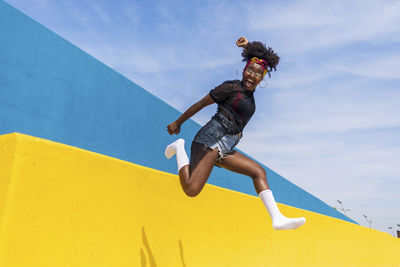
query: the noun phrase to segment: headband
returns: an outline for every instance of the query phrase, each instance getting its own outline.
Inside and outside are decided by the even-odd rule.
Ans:
[[[258,57],[254,57],[249,60],[248,60],[246,65],[244,69],[245,69],[252,63],[256,63],[262,66],[263,70],[263,78],[268,71],[268,64],[266,60],[257,58]]]

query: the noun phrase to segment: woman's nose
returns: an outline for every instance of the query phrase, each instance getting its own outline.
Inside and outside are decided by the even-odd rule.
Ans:
[[[249,72],[249,76],[255,77],[255,72],[251,72],[250,74]]]

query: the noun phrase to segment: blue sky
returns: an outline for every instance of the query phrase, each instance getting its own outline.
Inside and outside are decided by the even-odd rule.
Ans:
[[[277,72],[273,72],[266,88],[257,88],[256,95],[257,111],[245,130],[244,137],[238,147],[333,207],[339,208],[338,199],[342,201],[351,218],[366,226],[365,214],[372,220],[374,229],[389,232],[388,227],[400,224],[400,88],[400,2],[396,0],[355,0],[319,1],[315,0],[263,1],[252,0],[242,1],[134,1],[120,0],[108,1],[72,0],[66,1],[44,0],[6,0],[12,5],[181,111],[207,94],[209,90],[226,80],[241,79],[240,73],[244,65],[240,56],[241,50],[233,44],[242,34],[250,40],[260,40],[273,48],[281,57]],[[205,123],[216,110],[214,105],[198,113],[193,119],[201,124]]]

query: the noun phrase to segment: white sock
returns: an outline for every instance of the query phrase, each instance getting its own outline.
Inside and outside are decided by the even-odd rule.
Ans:
[[[304,217],[298,218],[288,218],[281,214],[275,200],[271,190],[268,189],[263,191],[259,194],[259,196],[262,200],[272,220],[273,228],[276,230],[284,230],[295,229],[301,226],[305,223],[306,219]]]
[[[176,154],[177,164],[178,168],[178,172],[183,167],[187,165],[189,165],[189,160],[184,147],[185,142],[184,139],[177,139],[176,141],[168,145],[165,150],[165,156],[169,159],[174,155]]]

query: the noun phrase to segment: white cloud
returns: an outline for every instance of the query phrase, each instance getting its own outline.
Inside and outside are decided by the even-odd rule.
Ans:
[[[126,6],[123,11],[123,15],[124,14],[127,16],[129,24],[132,28],[133,29],[137,29],[138,24],[139,25],[141,18],[141,13],[138,7],[132,3],[130,3],[129,6]]]
[[[35,3],[40,5],[40,6],[44,7],[48,5],[53,1],[51,0],[34,0]]]
[[[348,58],[334,59],[332,63],[327,66],[326,67],[334,71],[342,72],[348,74],[363,76],[371,78],[396,79],[400,79],[400,54],[378,55],[373,54],[371,55],[365,55],[364,59],[358,60],[353,60]]]
[[[110,24],[111,22],[111,20],[108,13],[107,12],[104,7],[102,7],[100,3],[96,2],[97,1],[84,0],[85,3],[94,11],[95,15],[94,17],[99,18],[100,18],[102,22],[106,24]]]
[[[383,40],[400,40],[400,38],[393,35],[400,32],[400,2],[396,1],[376,1],[372,0],[354,1],[348,1],[344,0],[336,1],[300,0],[295,1],[266,5],[259,5],[257,9],[254,9],[254,5],[249,5],[247,14],[250,27],[254,30],[267,32],[272,37],[279,40],[285,51],[295,52],[308,51],[316,49],[329,49],[333,47],[343,46],[362,41],[379,42]],[[257,16],[257,14],[265,14],[264,17]]]

